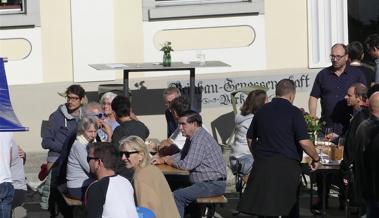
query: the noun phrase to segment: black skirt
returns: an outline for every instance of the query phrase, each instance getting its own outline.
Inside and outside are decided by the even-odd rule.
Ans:
[[[297,200],[297,190],[300,182],[301,172],[301,166],[298,161],[289,159],[284,157],[256,157],[254,161],[252,170],[248,180],[247,185],[239,203],[237,208],[240,212],[262,216],[284,216],[288,215],[295,204]]]

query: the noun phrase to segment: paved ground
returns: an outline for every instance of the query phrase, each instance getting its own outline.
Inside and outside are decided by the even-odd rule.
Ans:
[[[30,218],[49,218],[49,213],[46,211],[40,209],[39,204],[40,197],[38,192],[29,191],[27,197],[26,201],[23,208],[17,208],[15,215],[15,218],[27,217]],[[217,217],[228,218],[233,218],[242,217],[240,218],[251,217],[246,215],[233,216],[233,212],[234,212],[239,199],[238,193],[234,192],[234,177],[228,170],[228,184],[226,197],[227,197],[229,202],[223,207],[217,207],[216,210],[219,216]],[[40,164],[44,162],[46,158],[46,153],[28,153],[28,160],[26,163],[25,170],[26,176],[29,180],[29,184],[35,187],[40,183],[37,177],[39,170]],[[310,205],[309,192],[307,189],[303,188],[300,194],[300,213],[301,217],[321,217],[319,216],[313,216],[310,211],[309,206]],[[331,197],[329,201],[330,206],[328,210],[328,217],[335,218],[340,218],[344,217],[344,211],[338,210],[338,199],[335,197]],[[59,218],[63,218],[60,215]]]
[[[28,194],[27,201],[22,208],[18,208],[15,214],[15,218],[23,217],[34,218],[49,218],[48,212],[40,209],[39,204],[39,194],[30,191]],[[238,193],[233,192],[231,193],[227,193],[226,196],[229,201],[225,206],[221,207],[217,207],[216,211],[217,211],[216,217],[221,218],[234,218],[241,217],[239,218],[252,217],[247,215],[242,215],[234,216],[233,213],[235,210],[239,197]],[[303,190],[300,195],[300,213],[301,217],[321,217],[312,215],[309,209],[309,191]],[[328,212],[328,217],[335,218],[340,218],[344,217],[344,211],[338,210],[338,199],[334,197],[331,197]],[[57,217],[62,218],[62,215]]]

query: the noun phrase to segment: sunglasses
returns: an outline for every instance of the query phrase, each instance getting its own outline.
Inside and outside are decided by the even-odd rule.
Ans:
[[[105,113],[100,113],[96,114],[95,113],[91,114],[88,114],[88,116],[90,116],[95,117],[95,116],[100,119],[106,118],[107,117]]]
[[[87,160],[88,164],[91,160],[98,160],[101,159],[97,157],[93,157],[87,156]]]
[[[131,154],[138,153],[140,152],[138,151],[129,151],[131,152],[125,151],[120,151],[119,154],[121,158],[125,155],[126,158],[129,158]]]

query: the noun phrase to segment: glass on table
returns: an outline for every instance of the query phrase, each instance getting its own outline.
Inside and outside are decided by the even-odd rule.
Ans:
[[[333,140],[334,134],[334,129],[330,127],[326,127],[328,128],[325,128],[325,139],[329,141]]]

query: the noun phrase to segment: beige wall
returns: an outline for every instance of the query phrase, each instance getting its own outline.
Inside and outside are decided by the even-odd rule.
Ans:
[[[40,144],[40,125],[42,120],[48,119],[49,114],[53,112],[64,99],[55,94],[64,90],[73,81],[71,31],[70,1],[41,0],[41,22],[43,55],[42,59],[44,78],[43,84],[10,87],[13,106],[19,118],[25,125],[30,127],[30,131],[26,133],[16,133],[16,139],[25,146],[26,151],[42,151]],[[267,58],[267,69],[307,68],[307,36],[306,1],[298,0],[281,1],[273,0],[265,0],[265,18]],[[143,46],[143,30],[141,0],[114,0],[115,30],[115,44],[117,60],[123,62],[138,62],[144,59]],[[140,118],[150,127],[152,137],[161,138],[165,137],[165,123],[163,115],[156,116],[144,116]],[[144,79],[148,88],[163,88],[167,85],[167,81],[180,78],[187,79],[187,75],[163,78],[150,78],[151,74],[133,74],[131,84],[140,77],[146,75]],[[204,108],[203,113],[205,122],[209,129],[209,123],[221,115],[231,111],[231,107],[220,107],[218,108]],[[239,77],[252,75],[254,72],[230,73],[197,76],[197,78],[223,78],[228,77],[232,74]],[[308,93],[300,93],[294,104],[306,108]],[[103,82],[81,83],[89,91],[96,91],[98,84]],[[107,83],[121,83],[121,81],[111,81]],[[116,78],[122,79],[121,71]]]
[[[265,0],[265,21],[266,35],[267,61],[266,65],[267,69],[299,68],[308,68],[307,26],[307,1],[301,0],[289,0],[285,1],[269,0]]]
[[[73,77],[72,66],[72,46],[71,42],[70,1],[46,0],[41,0],[40,5],[41,26],[42,34],[42,58],[44,81],[45,83],[64,81],[72,81]]]

